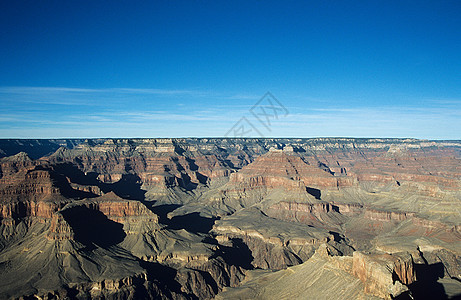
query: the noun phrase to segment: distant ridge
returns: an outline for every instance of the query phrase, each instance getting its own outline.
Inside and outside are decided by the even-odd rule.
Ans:
[[[52,154],[61,147],[72,149],[76,146],[82,144],[86,144],[91,146],[105,143],[111,141],[117,144],[131,144],[158,143],[162,144],[166,143],[179,144],[187,143],[190,144],[214,144],[222,146],[245,142],[252,143],[263,144],[269,147],[282,147],[287,144],[297,143],[310,144],[324,144],[337,143],[339,145],[352,143],[357,144],[390,144],[401,144],[429,146],[429,143],[436,143],[445,146],[461,146],[461,140],[432,140],[408,138],[354,138],[332,137],[320,137],[315,138],[95,138],[87,139],[83,138],[77,139],[68,138],[60,139],[0,139],[0,158],[15,155],[21,152],[25,152],[31,159],[37,159]]]

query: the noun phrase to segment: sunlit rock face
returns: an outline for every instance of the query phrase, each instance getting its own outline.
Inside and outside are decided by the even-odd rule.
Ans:
[[[456,141],[439,142],[418,140],[317,138],[313,139],[103,139],[81,140],[0,140],[0,263],[0,298],[38,297],[59,298],[221,298],[281,298],[285,297],[327,299],[334,295],[343,295],[345,299],[409,298],[420,299],[427,294],[434,299],[461,296],[461,143]]]

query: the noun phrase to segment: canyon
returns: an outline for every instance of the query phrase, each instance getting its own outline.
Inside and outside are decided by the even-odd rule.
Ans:
[[[435,141],[411,139],[356,139],[352,138],[266,139],[185,138],[179,139],[108,139],[0,140],[0,299],[91,299],[95,298],[114,299],[332,299],[459,299],[461,295],[461,141]]]

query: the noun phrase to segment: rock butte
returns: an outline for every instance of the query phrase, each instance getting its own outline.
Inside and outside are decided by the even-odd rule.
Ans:
[[[461,142],[406,139],[359,139],[337,138],[293,139],[116,139],[0,140],[0,298],[85,299],[93,298],[236,299],[392,299],[444,299],[461,297]]]

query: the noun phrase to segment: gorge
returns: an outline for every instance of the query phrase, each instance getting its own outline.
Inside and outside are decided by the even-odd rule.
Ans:
[[[461,141],[436,141],[409,139],[356,139],[350,138],[274,139],[243,139],[197,138],[171,139],[108,139],[17,140],[0,140],[0,298],[82,299],[101,298],[109,299],[144,298],[177,299],[330,299],[339,295],[344,299],[457,299],[461,296]]]

